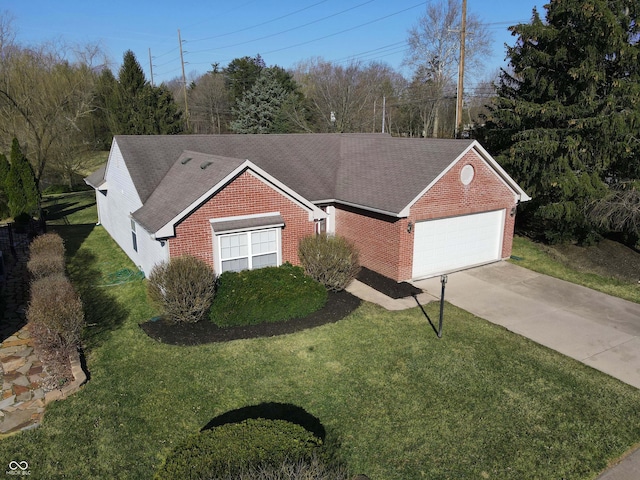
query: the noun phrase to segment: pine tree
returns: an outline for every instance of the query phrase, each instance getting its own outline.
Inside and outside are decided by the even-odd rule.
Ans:
[[[256,134],[276,133],[276,128],[279,124],[278,120],[281,108],[287,100],[289,94],[279,80],[277,70],[265,69],[253,86],[237,103],[234,113],[236,118],[231,124],[231,129],[238,133],[252,133]]]
[[[33,170],[27,159],[23,154],[18,141],[15,137],[12,142],[11,155],[10,153],[11,163],[5,184],[10,214],[15,218],[22,214],[33,215],[38,207],[40,198]]]
[[[110,72],[102,72],[98,86],[98,95],[102,110],[106,113],[107,121],[112,135],[126,134],[131,135],[154,134],[175,134],[183,131],[182,116],[169,90],[165,86],[155,87],[150,85],[147,81],[144,73],[133,52],[128,50],[124,55],[123,64],[119,71],[117,80]]]
[[[503,71],[495,108],[484,132],[484,142],[489,149],[533,198],[522,213],[528,227],[543,234],[548,241],[561,241],[573,238],[584,241],[593,238],[596,229],[588,214],[589,207],[618,183],[639,176],[640,160],[638,155],[640,119],[639,34],[637,22],[638,2],[633,0],[552,0],[547,7],[546,21],[542,20],[535,9],[530,23],[510,28],[517,41],[508,51],[512,72]]]
[[[10,164],[5,155],[0,153],[0,218],[5,218],[10,215],[10,211],[8,205],[8,200],[6,192],[6,183],[8,176],[10,168]]]

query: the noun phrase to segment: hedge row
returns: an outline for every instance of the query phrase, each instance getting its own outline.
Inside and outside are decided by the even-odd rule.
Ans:
[[[80,346],[82,328],[84,323],[84,314],[81,300],[70,281],[65,274],[64,245],[62,238],[56,234],[44,234],[34,239],[30,246],[30,254],[27,267],[32,277],[30,300],[26,315],[37,347],[48,352],[53,355],[67,356]]]

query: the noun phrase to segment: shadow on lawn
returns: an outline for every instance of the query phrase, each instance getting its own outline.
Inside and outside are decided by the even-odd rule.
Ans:
[[[123,323],[129,314],[128,310],[122,306],[120,302],[105,290],[96,286],[101,282],[101,271],[95,267],[96,259],[94,254],[85,250],[79,250],[75,254],[69,268],[70,276],[81,297],[84,306],[86,327],[84,337],[87,349],[93,348],[100,345],[107,339],[111,332]]]
[[[65,217],[72,214],[96,206],[96,201],[86,204],[80,204],[80,202],[57,203],[57,204],[47,206],[45,212],[47,221],[54,222],[63,221],[64,224]]]
[[[284,420],[301,426],[324,442],[326,437],[326,430],[318,418],[310,414],[302,408],[296,405],[273,402],[267,402],[256,405],[249,406],[227,412],[213,419],[201,429],[201,432],[208,430],[227,424],[239,423],[248,419]]]

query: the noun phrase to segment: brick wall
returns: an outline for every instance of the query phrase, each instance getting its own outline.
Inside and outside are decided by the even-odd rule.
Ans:
[[[396,280],[399,273],[398,269],[400,262],[399,256],[402,231],[406,232],[407,219],[394,218],[348,207],[336,205],[336,233],[349,239],[358,248],[361,265]]]
[[[398,281],[410,279],[412,275],[413,251],[413,234],[407,232],[409,220],[414,224],[418,221],[503,209],[507,209],[503,237],[502,258],[510,257],[515,218],[510,216],[510,209],[516,205],[515,193],[495,174],[493,169],[472,150],[457,163],[420,199],[411,208],[409,217],[400,219],[371,213],[338,205],[336,209],[336,233],[350,239],[359,249],[362,265]],[[474,177],[470,184],[465,186],[460,180],[460,170],[469,163],[474,169]]]
[[[470,151],[459,161],[421,198],[411,207],[409,221],[414,223],[418,221],[470,214],[496,210],[506,209],[505,224],[503,235],[502,258],[510,257],[511,252],[515,218],[510,216],[511,208],[516,206],[515,194],[496,174],[494,170],[474,151]],[[412,276],[413,236],[410,241],[402,242],[400,254],[401,261],[399,278],[406,279]],[[467,165],[472,165],[474,169],[474,176],[469,185],[464,185],[460,179],[460,171]]]
[[[210,220],[215,218],[276,212],[280,212],[285,222],[285,226],[282,230],[282,261],[299,264],[297,252],[300,239],[314,233],[314,223],[309,221],[308,211],[249,173],[244,172],[176,226],[176,237],[169,239],[170,258],[186,254],[190,254],[201,258],[214,267],[214,258],[213,235]]]

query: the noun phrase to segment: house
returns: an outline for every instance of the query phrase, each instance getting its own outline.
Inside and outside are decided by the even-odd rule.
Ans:
[[[219,272],[298,262],[297,245],[303,237],[323,232],[345,236],[357,246],[362,265],[398,281],[429,277],[510,257],[517,204],[531,199],[476,140],[460,140],[395,138],[385,134],[290,134],[266,135],[115,136],[106,166],[85,179],[96,190],[99,222],[141,270],[148,274],[155,264],[183,254],[193,254],[212,265]]]

